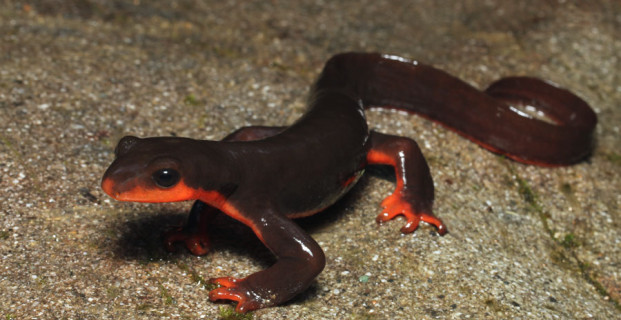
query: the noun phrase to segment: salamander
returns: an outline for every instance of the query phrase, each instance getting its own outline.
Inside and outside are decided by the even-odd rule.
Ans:
[[[570,165],[585,159],[592,151],[597,116],[587,103],[572,93],[542,80],[529,77],[507,77],[495,82],[482,91],[438,69],[399,57],[372,53],[342,53],[329,59],[311,90],[306,113],[292,125],[285,127],[250,126],[239,129],[218,142],[178,137],[122,137],[115,150],[115,159],[103,176],[102,187],[107,194],[120,201],[159,202],[194,200],[186,228],[166,234],[165,242],[170,249],[175,242],[184,242],[192,253],[202,255],[209,251],[209,240],[206,229],[213,215],[222,212],[250,227],[256,235],[278,259],[271,267],[240,279],[227,277],[209,280],[220,286],[209,293],[211,301],[223,299],[237,301],[236,311],[243,312],[282,304],[305,290],[324,268],[325,256],[318,243],[292,220],[322,211],[343,196],[360,178],[368,165],[388,165],[394,167],[397,188],[380,204],[383,208],[376,220],[383,223],[401,215],[407,220],[400,232],[409,233],[417,229],[421,221],[433,225],[441,236],[447,232],[447,226],[433,214],[434,187],[428,164],[416,142],[410,138],[391,135],[369,130],[364,111],[371,106],[395,108],[416,113],[444,125],[489,150],[520,162],[548,166]],[[532,109],[547,119],[530,116],[519,106]]]

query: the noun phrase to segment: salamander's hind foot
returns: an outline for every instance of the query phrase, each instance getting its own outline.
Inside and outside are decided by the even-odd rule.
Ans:
[[[442,221],[431,213],[419,212],[413,209],[411,204],[397,195],[393,194],[382,201],[381,205],[383,208],[383,212],[377,216],[376,220],[378,223],[382,223],[391,220],[397,216],[402,215],[407,219],[407,223],[401,228],[401,232],[406,233],[410,233],[414,231],[418,228],[420,221],[422,221],[434,225],[440,235],[445,235],[448,231],[446,227]]]
[[[209,280],[209,282],[221,286],[221,287],[210,291],[209,296],[210,301],[223,300],[221,299],[237,301],[238,303],[235,311],[239,313],[244,313],[264,307],[265,305],[259,295],[245,285],[244,279],[240,279],[229,277],[224,277],[220,278],[214,278]]]
[[[183,242],[188,250],[195,255],[204,255],[208,253],[210,246],[210,242],[208,237],[205,233],[193,232],[190,231],[185,228],[179,228],[177,229],[166,232],[163,236],[164,240],[164,244],[166,248],[169,252],[174,252],[175,248],[174,244],[178,242]]]

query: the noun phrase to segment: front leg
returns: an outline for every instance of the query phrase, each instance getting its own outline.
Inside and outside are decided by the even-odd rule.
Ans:
[[[440,235],[444,235],[447,231],[446,227],[441,220],[433,215],[432,208],[434,197],[434,188],[432,178],[426,161],[415,141],[408,138],[383,134],[372,131],[370,137],[371,148],[367,155],[367,163],[389,165],[395,168],[397,186],[393,194],[382,201],[383,211],[377,218],[378,223],[390,220],[399,215],[405,216],[407,220],[406,225],[400,229],[404,233],[410,233],[417,229],[420,221],[430,223],[436,227]]]
[[[187,224],[183,227],[166,232],[163,236],[166,248],[170,253],[175,251],[174,243],[178,242],[183,242],[188,250],[195,255],[203,255],[208,254],[210,243],[207,231],[208,225],[218,211],[218,210],[210,206],[199,200],[196,200],[191,208]]]
[[[207,228],[209,223],[218,210],[210,206],[199,200],[197,200],[190,211],[188,222],[184,227],[169,231],[164,234],[164,243],[168,251],[174,252],[174,243],[179,242],[184,242],[189,251],[196,255],[203,255],[209,252],[209,238],[207,232]],[[251,126],[240,128],[226,136],[222,141],[251,141],[264,139],[275,135],[283,131],[286,127]]]
[[[209,298],[213,301],[223,299],[238,301],[236,311],[242,313],[265,307],[277,305],[289,300],[305,290],[316,276],[322,271],[325,265],[325,256],[318,244],[294,222],[284,216],[269,210],[264,211],[258,216],[250,215],[232,207],[223,209],[224,212],[250,226],[259,238],[277,257],[277,262],[269,268],[241,279],[226,277],[209,280],[223,287],[210,291]]]

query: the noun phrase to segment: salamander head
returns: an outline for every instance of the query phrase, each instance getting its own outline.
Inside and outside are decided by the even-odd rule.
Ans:
[[[197,198],[198,189],[192,181],[195,175],[190,174],[194,167],[194,160],[197,150],[197,141],[185,138],[166,137],[141,139],[133,136],[126,136],[120,140],[115,150],[116,159],[105,172],[102,181],[102,189],[113,198],[123,201],[150,202],[166,202],[190,200]]]

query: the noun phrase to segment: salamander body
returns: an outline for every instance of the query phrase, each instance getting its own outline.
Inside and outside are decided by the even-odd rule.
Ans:
[[[434,187],[428,166],[416,142],[410,138],[389,135],[369,130],[364,110],[370,106],[397,108],[417,113],[447,126],[485,148],[520,162],[552,166],[576,163],[589,155],[593,146],[593,133],[597,120],[594,112],[585,102],[570,92],[538,79],[526,77],[512,77],[499,80],[483,92],[438,69],[394,56],[362,53],[346,53],[331,57],[311,90],[308,111],[290,127],[247,127],[239,129],[220,141],[209,141],[172,137],[139,138],[130,136],[122,138],[115,151],[116,158],[103,176],[102,187],[107,194],[120,201],[159,202],[194,200],[187,228],[167,234],[166,242],[169,247],[181,240],[195,254],[207,254],[209,243],[206,228],[212,215],[220,211],[248,225],[279,260],[271,267],[242,279],[218,278],[211,281],[222,286],[208,293],[211,300],[227,299],[237,301],[237,311],[242,312],[281,304],[305,290],[325,266],[324,253],[316,242],[291,219],[311,215],[333,204],[357,182],[367,165],[393,165],[396,175],[396,190],[382,202],[383,209],[377,219],[380,223],[401,215],[408,220],[401,230],[405,233],[413,232],[422,221],[432,224],[442,236],[447,230],[445,224],[433,214]],[[525,105],[544,113],[552,122],[529,117],[518,110],[517,105]]]

